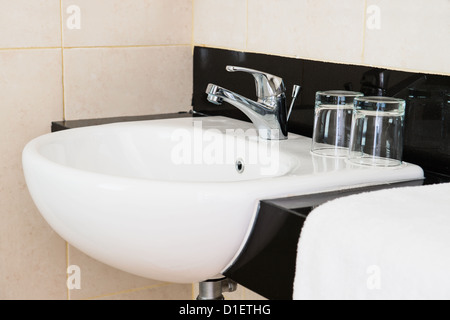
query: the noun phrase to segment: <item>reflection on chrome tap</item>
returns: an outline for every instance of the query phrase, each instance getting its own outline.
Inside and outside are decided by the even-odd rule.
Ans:
[[[269,140],[282,140],[287,139],[288,135],[287,124],[294,102],[300,91],[300,86],[294,86],[293,95],[293,101],[288,112],[286,105],[285,85],[282,78],[266,73],[251,69],[231,66],[227,66],[226,70],[229,72],[246,72],[252,74],[255,78],[258,101],[254,101],[214,84],[209,84],[206,90],[208,101],[215,104],[219,105],[226,102],[238,108],[248,116],[258,130],[261,138]]]

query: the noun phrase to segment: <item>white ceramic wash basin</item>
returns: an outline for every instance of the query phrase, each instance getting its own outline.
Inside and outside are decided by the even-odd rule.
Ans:
[[[252,124],[222,117],[204,117],[122,123],[68,130],[39,137],[28,144],[23,153],[23,167],[29,190],[40,212],[53,229],[72,245],[96,259],[119,269],[138,275],[158,280],[183,283],[197,282],[213,278],[223,272],[236,259],[246,240],[256,215],[259,200],[316,193],[341,189],[423,179],[422,168],[408,164],[395,169],[356,167],[348,164],[343,160],[315,157],[310,154],[311,139],[291,134],[288,140],[271,142],[259,140]]]

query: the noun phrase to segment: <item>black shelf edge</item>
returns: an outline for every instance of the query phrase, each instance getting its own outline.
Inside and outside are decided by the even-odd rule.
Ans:
[[[179,112],[177,113],[157,114],[153,115],[133,116],[113,117],[109,118],[87,119],[76,120],[62,121],[56,121],[52,122],[51,127],[51,131],[54,132],[70,129],[92,126],[102,125],[114,123],[125,122],[143,121],[150,120],[158,120],[174,118],[182,118],[202,116],[203,115],[192,112]]]
[[[388,184],[309,195],[278,199],[260,201],[258,214],[247,243],[238,258],[230,268],[224,272],[224,275],[251,290],[271,300],[292,300],[297,258],[297,248],[303,226],[310,212],[315,208],[325,203],[343,197],[373,191],[402,187],[419,186],[423,185],[423,180]]]

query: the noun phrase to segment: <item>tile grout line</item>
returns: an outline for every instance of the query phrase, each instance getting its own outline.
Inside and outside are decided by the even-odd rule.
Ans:
[[[62,1],[64,0],[60,0],[60,29],[61,35],[60,33],[61,41],[60,47],[61,51],[61,59],[62,81],[62,94],[63,120],[67,119],[66,118],[65,109],[65,89],[64,85],[65,81],[64,74],[64,48],[63,38],[64,40],[63,33],[63,6]],[[66,296],[67,300],[71,300],[70,290],[67,284],[68,279],[69,281],[69,276],[67,272],[67,271],[69,267],[70,260],[69,255],[69,244],[66,240],[65,244],[66,272]]]
[[[189,43],[185,43],[183,44],[166,44],[146,45],[115,45],[95,46],[72,46],[62,47],[65,49],[99,49],[120,48],[147,48],[168,47],[189,47],[193,44]]]
[[[63,11],[63,5],[62,0],[60,0],[60,22],[61,42],[61,59],[62,67],[61,65],[62,73],[62,93],[63,113],[63,120],[66,120],[66,111],[65,90],[65,73],[64,52],[64,37],[63,18],[64,18]]]
[[[44,50],[67,49],[93,49],[116,48],[145,48],[168,47],[184,47],[193,45],[190,43],[186,43],[184,44],[168,44],[146,45],[121,45],[99,46],[68,46],[46,47],[18,47],[4,48],[0,48],[0,52],[3,51],[17,51],[24,50],[22,51],[29,50]]]

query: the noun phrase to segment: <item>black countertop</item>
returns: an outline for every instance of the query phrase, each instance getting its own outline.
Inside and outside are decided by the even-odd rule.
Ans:
[[[157,120],[175,118],[181,118],[203,116],[200,114],[196,114],[189,112],[177,112],[179,113],[159,114],[153,115],[131,116],[126,116],[109,118],[89,119],[78,120],[58,121],[52,122],[51,130],[54,132],[70,129],[92,126],[123,122],[141,121],[150,120]]]

